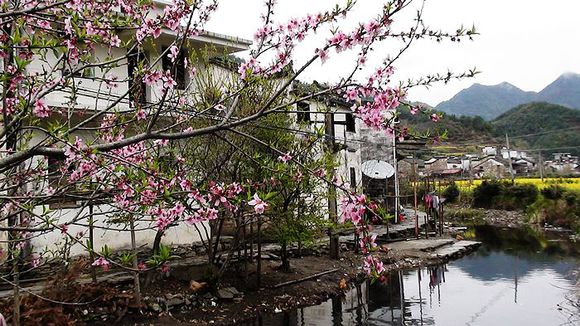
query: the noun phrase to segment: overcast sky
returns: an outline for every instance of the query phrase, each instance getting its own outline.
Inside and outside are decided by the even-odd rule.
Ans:
[[[396,65],[396,79],[416,78],[429,73],[452,71],[459,72],[475,67],[482,73],[474,79],[452,82],[447,85],[436,85],[430,88],[416,88],[410,92],[409,99],[435,105],[474,83],[489,85],[507,81],[527,91],[538,91],[565,72],[580,72],[580,0],[426,0],[424,16],[425,23],[432,28],[452,31],[462,25],[470,27],[474,24],[480,34],[475,40],[460,43],[421,41],[414,44]],[[263,9],[263,0],[221,0],[219,9],[206,29],[211,31],[251,39],[260,22],[259,16]],[[330,8],[337,3],[344,3],[344,0],[278,0],[277,20],[281,21]],[[357,56],[353,53],[347,53],[340,56],[335,55],[323,65],[316,64],[303,79],[307,80],[332,81]],[[351,27],[362,21],[376,17],[383,1],[371,0],[360,0],[350,19],[339,24]],[[326,30],[319,32],[304,44],[296,55],[296,60],[299,64],[310,56],[321,39],[328,35]],[[399,43],[391,42],[378,47],[366,67],[372,67],[381,62],[387,55],[396,53]],[[411,26],[417,5],[400,16],[393,26],[394,30]]]

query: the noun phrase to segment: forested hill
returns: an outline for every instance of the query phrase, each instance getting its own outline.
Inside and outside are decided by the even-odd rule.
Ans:
[[[571,109],[563,106],[541,102],[536,102],[518,106],[501,115],[492,121],[493,133],[496,136],[501,136],[508,132],[517,144],[526,145],[531,149],[554,148],[576,146],[576,148],[553,150],[549,150],[546,152],[567,152],[578,153],[580,145],[580,111]],[[522,137],[521,135],[531,135]]]
[[[408,111],[402,108],[400,118],[403,125],[410,125],[414,131],[423,132],[429,130],[433,134],[440,134],[447,130],[447,138],[446,143],[450,145],[459,144],[488,145],[503,144],[505,140],[505,132],[509,134],[515,147],[522,149],[534,149],[557,148],[576,146],[576,148],[557,149],[544,151],[548,153],[564,151],[579,154],[580,146],[580,111],[558,105],[541,102],[535,102],[517,106],[504,113],[492,121],[486,121],[479,117],[458,117],[447,114],[437,123],[432,122],[427,116],[419,114],[411,115]]]
[[[493,128],[491,124],[479,116],[471,117],[464,116],[458,117],[453,115],[443,114],[443,118],[437,123],[432,122],[429,117],[423,114],[411,115],[408,110],[402,108],[400,115],[400,119],[403,125],[409,125],[413,131],[421,133],[428,132],[432,135],[436,134],[439,135],[446,132],[448,141],[453,142],[458,142],[466,140],[476,140],[483,143],[493,140]]]

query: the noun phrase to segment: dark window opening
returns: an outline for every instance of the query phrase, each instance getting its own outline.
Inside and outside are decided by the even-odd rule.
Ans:
[[[357,182],[356,177],[356,172],[354,167],[351,167],[350,170],[350,184],[352,189],[356,189]]]
[[[298,123],[310,123],[311,121],[310,112],[310,107],[309,103],[305,102],[298,102],[297,105],[297,119]]]
[[[346,116],[346,131],[351,132],[356,132],[356,124],[354,116],[352,113],[347,113]]]
[[[174,63],[168,56],[169,52],[164,55],[162,59],[162,65],[164,71],[170,71],[171,76],[176,83],[176,88],[184,91],[186,84],[186,72],[185,61],[187,56],[187,52],[185,49],[181,49]],[[163,47],[161,52],[165,53],[168,47]]]
[[[145,54],[140,51],[134,51],[128,54],[128,65],[129,87],[130,91],[129,94],[129,98],[131,102],[138,106],[147,102],[146,91],[146,86],[142,78],[137,74],[137,70],[140,64],[145,61]]]

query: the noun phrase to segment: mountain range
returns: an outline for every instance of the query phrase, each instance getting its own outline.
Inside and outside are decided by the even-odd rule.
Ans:
[[[580,109],[580,74],[570,73],[565,73],[558,78],[539,92],[524,91],[510,83],[504,82],[497,85],[487,85],[475,84],[461,91],[449,100],[442,102],[434,108],[437,110],[458,116],[480,116],[486,120],[491,120],[497,117],[518,105],[533,102],[545,102],[564,106],[575,109]]]

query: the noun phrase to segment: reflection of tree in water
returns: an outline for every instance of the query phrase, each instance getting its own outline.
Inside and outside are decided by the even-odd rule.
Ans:
[[[390,273],[384,283],[364,283],[354,288],[342,298],[334,298],[317,307],[299,309],[292,312],[265,317],[250,325],[255,326],[283,325],[288,326],[323,325],[344,326],[373,325],[434,325],[437,314],[432,308],[441,302],[441,294],[445,289],[446,276],[452,277],[458,269],[447,269],[447,265],[439,265],[410,271]],[[569,279],[579,280],[571,275],[572,270],[579,269],[578,260],[574,256],[579,254],[578,245],[562,242],[554,242],[540,233],[528,230],[502,229],[490,227],[476,228],[476,234],[485,244],[476,252],[450,264],[473,278],[484,282],[505,279],[514,281],[514,300],[517,301],[519,280],[536,270],[550,269]],[[567,325],[580,325],[580,287],[559,305],[560,311],[569,321]],[[480,319],[508,290],[504,290],[483,304],[477,312],[472,315],[470,323],[477,323]]]
[[[512,279],[516,275],[522,278],[534,271],[549,268],[566,278],[570,279],[572,270],[578,265],[578,261],[572,257],[578,257],[580,245],[565,241],[552,241],[557,239],[547,239],[545,234],[529,229],[504,229],[488,226],[478,226],[475,231],[478,239],[485,243],[478,251],[452,264],[467,273],[472,277],[484,281],[492,281],[500,279]]]

